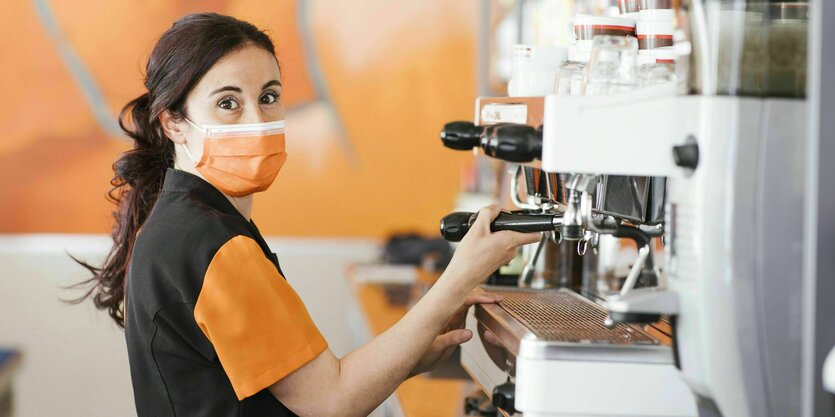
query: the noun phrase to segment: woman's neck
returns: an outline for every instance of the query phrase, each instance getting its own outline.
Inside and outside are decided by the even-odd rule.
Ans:
[[[223,194],[241,214],[247,221],[250,221],[252,209],[253,195],[249,195],[241,197],[234,197]]]

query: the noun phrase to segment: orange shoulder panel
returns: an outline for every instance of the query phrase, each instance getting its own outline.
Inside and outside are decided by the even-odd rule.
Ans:
[[[327,348],[327,343],[313,322],[300,298],[265,255],[257,243],[250,237],[239,235],[226,242],[217,252],[209,265],[194,311],[195,320],[205,335],[211,342],[239,400],[246,398],[268,387],[313,359]]]

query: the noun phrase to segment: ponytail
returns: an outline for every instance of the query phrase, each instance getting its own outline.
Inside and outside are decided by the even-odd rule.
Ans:
[[[111,233],[114,244],[101,267],[97,267],[71,256],[74,260],[92,273],[93,277],[79,284],[92,286],[82,297],[72,301],[80,302],[91,296],[96,307],[107,311],[120,327],[124,327],[124,317],[123,306],[127,271],[136,236],[154,205],[161,189],[167,168],[173,166],[174,151],[173,142],[165,137],[157,117],[152,117],[150,97],[147,93],[126,104],[119,114],[119,126],[135,141],[134,148],[126,152],[113,164],[114,176],[110,182],[112,187],[107,194],[109,200],[117,205],[114,212],[115,224]]]

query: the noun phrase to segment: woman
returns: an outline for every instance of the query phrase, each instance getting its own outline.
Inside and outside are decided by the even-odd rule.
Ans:
[[[270,38],[250,24],[218,14],[195,14],[180,19],[159,39],[147,63],[145,85],[148,92],[125,105],[119,123],[136,144],[115,163],[112,195],[118,206],[113,247],[103,267],[92,268],[96,306],[107,309],[115,321],[125,329],[138,416],[365,416],[387,398],[405,378],[431,368],[455,346],[473,337],[462,325],[467,306],[496,301],[489,296],[468,294],[483,278],[513,257],[517,246],[537,241],[539,236],[489,231],[489,221],[499,213],[496,207],[483,208],[475,225],[458,248],[452,262],[431,290],[394,327],[342,358],[336,358],[310,318],[301,300],[284,279],[279,265],[250,217],[254,193],[268,189],[284,163],[284,115],[280,70]]]

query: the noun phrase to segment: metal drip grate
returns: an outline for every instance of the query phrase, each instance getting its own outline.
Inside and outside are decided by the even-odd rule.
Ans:
[[[503,299],[498,303],[501,307],[520,322],[539,339],[550,341],[578,343],[635,344],[658,344],[657,340],[638,328],[620,323],[611,329],[604,326],[604,321],[607,316],[605,309],[584,299],[579,295],[569,290],[561,289],[543,290],[521,289],[502,289],[488,288],[488,292],[500,295]]]

